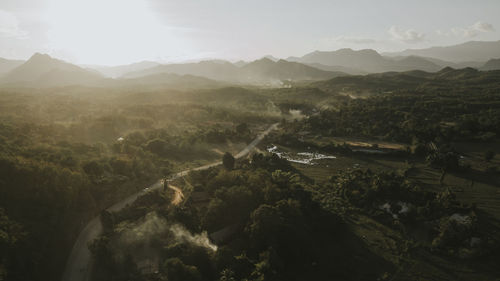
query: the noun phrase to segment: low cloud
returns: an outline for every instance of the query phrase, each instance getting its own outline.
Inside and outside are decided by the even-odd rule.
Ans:
[[[351,43],[356,44],[368,44],[375,43],[376,41],[376,40],[369,38],[358,37],[346,36],[341,36],[330,39],[339,42]]]
[[[457,36],[461,36],[465,38],[472,38],[477,36],[482,33],[485,33],[495,31],[495,30],[492,24],[484,22],[478,21],[472,25],[465,28],[453,28],[451,29],[451,33]]]
[[[318,44],[317,48],[323,49],[352,47],[353,49],[355,45],[367,45],[374,44],[378,42],[377,40],[371,38],[352,36],[346,36],[342,35],[342,36],[323,38],[316,43]]]
[[[2,10],[0,10],[0,37],[7,38],[14,38],[21,39],[26,38],[27,34],[27,32],[23,30],[19,27],[19,22],[16,16],[13,14],[9,12]]]
[[[389,33],[392,37],[392,39],[403,42],[408,43],[417,43],[421,42],[425,40],[425,34],[423,33],[418,32],[412,29],[409,29],[405,30],[396,26],[392,26],[389,30]]]

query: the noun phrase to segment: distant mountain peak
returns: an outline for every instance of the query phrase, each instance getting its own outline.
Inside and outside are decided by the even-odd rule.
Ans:
[[[28,61],[45,61],[56,60],[47,54],[39,53],[37,52],[33,54]]]
[[[356,51],[350,48],[343,48],[339,49],[333,52],[344,53],[351,53],[356,52]]]
[[[250,63],[252,64],[256,63],[261,64],[263,63],[268,64],[273,64],[276,62],[270,59],[271,58],[264,57],[263,58],[256,60]]]
[[[31,58],[43,57],[47,58],[51,58],[48,54],[37,52],[35,52],[32,56]]]
[[[36,52],[38,53],[35,53],[27,60],[25,64],[30,65],[36,65],[48,67],[50,66],[55,67],[62,67],[66,66],[77,67],[76,65],[73,65],[65,61],[51,57],[50,55]]]
[[[275,62],[279,60],[281,60],[271,55],[265,55],[267,56],[262,57],[265,58],[269,59]]]
[[[447,66],[448,67],[445,67],[439,71],[437,72],[440,73],[444,73],[452,71],[456,70],[455,69],[451,67]]]
[[[102,78],[101,75],[95,73],[84,69],[80,67],[58,59],[53,58],[47,54],[35,53],[29,60],[8,72],[3,78],[3,83],[24,83],[37,86],[52,86],[84,84],[96,81]]]
[[[372,49],[362,49],[357,51],[363,53],[371,54],[379,56],[381,56],[376,50]]]

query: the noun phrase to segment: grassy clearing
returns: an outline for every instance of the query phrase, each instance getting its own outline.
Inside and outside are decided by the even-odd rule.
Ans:
[[[338,145],[344,144],[345,143],[351,146],[360,147],[364,147],[366,148],[376,146],[380,148],[390,149],[397,150],[405,150],[407,145],[402,143],[390,142],[378,140],[364,138],[348,137],[317,137],[319,138],[314,138],[314,142],[325,145],[331,143]]]
[[[325,159],[317,161],[315,165],[309,165],[294,163],[292,165],[304,174],[319,183],[323,182],[327,180],[338,172],[348,169],[370,169],[376,171],[384,170],[387,171],[396,171],[407,168],[408,164],[405,161],[399,158],[382,157],[366,156],[359,155],[353,156],[334,155],[337,159]]]

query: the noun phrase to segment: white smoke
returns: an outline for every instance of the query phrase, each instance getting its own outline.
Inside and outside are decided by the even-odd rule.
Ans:
[[[302,111],[298,109],[291,109],[290,108],[289,113],[291,117],[291,119],[301,120],[305,117],[306,117],[303,113],[302,115]]]
[[[118,225],[116,229],[120,234],[119,239],[113,243],[114,245],[113,250],[115,254],[115,258],[122,261],[127,255],[132,256],[135,262],[140,266],[146,264],[156,266],[159,264],[161,250],[155,245],[154,241],[159,241],[168,235],[169,231],[167,221],[155,212],[149,213],[141,219],[133,223],[123,223]]]
[[[175,224],[170,227],[170,230],[174,235],[178,242],[183,242],[192,244],[210,249],[214,251],[217,251],[217,247],[216,245],[211,243],[208,237],[208,235],[206,231],[201,232],[203,233],[197,234],[192,234],[183,226],[179,224]]]
[[[157,237],[166,232],[168,228],[166,220],[158,215],[154,212],[149,213],[142,219],[131,228],[127,229],[122,232],[121,238],[122,242],[129,244],[140,242],[148,242],[153,238]]]
[[[121,260],[128,255],[132,256],[137,264],[149,264],[158,265],[161,254],[161,248],[157,245],[164,245],[174,243],[187,243],[207,248],[213,251],[217,251],[217,246],[211,243],[206,232],[193,235],[183,226],[179,224],[169,224],[166,219],[160,216],[155,212],[150,212],[142,218],[132,223],[123,223],[118,225],[115,230],[120,234],[119,239],[114,242],[114,248],[115,258]]]

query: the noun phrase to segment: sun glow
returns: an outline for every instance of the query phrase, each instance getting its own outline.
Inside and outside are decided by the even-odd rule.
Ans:
[[[48,34],[49,44],[48,49],[80,63],[99,64],[106,64],[110,65],[133,62],[148,59],[162,59],[165,54],[172,56],[180,56],[191,51],[186,38],[183,34],[186,30],[169,27],[160,20],[150,8],[145,0],[53,0],[46,16],[50,27]]]

